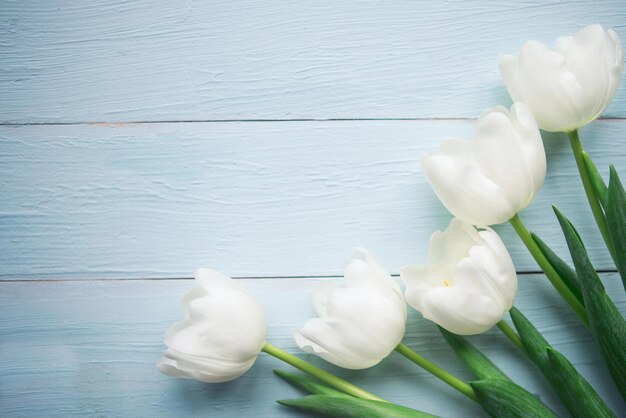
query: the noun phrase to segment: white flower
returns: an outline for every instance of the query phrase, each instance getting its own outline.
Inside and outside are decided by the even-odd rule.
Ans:
[[[433,189],[446,208],[456,217],[475,225],[491,225],[506,222],[529,204],[542,186],[546,172],[546,158],[539,130],[529,109],[523,103],[515,103],[509,112],[506,108],[499,106],[485,111],[477,121],[475,137],[472,141],[460,139],[445,139],[437,153],[422,158],[422,168]]]
[[[484,332],[501,320],[504,313],[512,307],[517,289],[517,278],[514,266],[507,251],[498,235],[488,227],[478,231],[474,226],[453,218],[445,232],[437,231],[431,237],[428,254],[428,264],[424,266],[406,266],[401,271],[401,276],[407,287],[405,294],[407,302],[425,317],[451,332],[462,335],[470,335]]]
[[[344,273],[345,286],[329,283],[321,285],[314,290],[313,297],[314,308],[319,317],[308,320],[304,326],[294,332],[294,337],[298,346],[306,352],[313,353],[338,366],[350,369],[361,369],[373,366],[387,356],[401,341],[405,332],[406,314],[406,305],[398,285],[369,252],[363,249],[356,249]]]
[[[199,285],[187,293],[182,300],[185,319],[175,324],[166,332],[165,339],[167,349],[156,367],[163,373],[173,377],[187,378],[212,383],[223,382],[235,379],[244,373],[252,366],[264,343],[266,334],[266,325],[264,313],[258,303],[243,289],[230,278],[216,271],[205,269],[196,269],[194,276]]]
[[[523,102],[531,108],[540,128],[549,131],[572,131],[589,123],[599,117],[612,100],[618,87],[623,71],[623,53],[620,41],[616,33],[609,29],[606,33],[600,25],[589,25],[573,36],[560,37],[556,41],[554,50],[539,42],[529,41],[524,44],[519,57],[507,55],[500,58],[500,70],[506,86],[513,100]]]

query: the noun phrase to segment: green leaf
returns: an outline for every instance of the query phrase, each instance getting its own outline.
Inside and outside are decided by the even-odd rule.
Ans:
[[[572,364],[560,353],[553,349],[528,319],[514,306],[510,311],[511,317],[530,358],[539,368],[574,418],[603,417],[614,417],[613,413],[604,403],[591,386],[578,372]]]
[[[546,258],[558,274],[569,289],[584,307],[584,301],[576,273],[574,270],[553,251],[552,251],[548,245],[535,234],[531,232],[531,236]]]
[[[507,375],[502,372],[497,366],[463,337],[450,332],[441,327],[438,327],[441,333],[463,363],[480,379],[498,378],[509,379]]]
[[[582,153],[582,157],[593,188],[596,196],[602,206],[606,211],[607,201],[607,187],[603,179],[600,175],[596,167],[591,159],[587,153],[584,150]]]
[[[548,407],[537,398],[511,380],[481,352],[473,346],[464,338],[439,327],[442,334],[457,355],[480,380],[469,383],[476,395],[481,406],[493,417],[555,417]]]
[[[351,397],[351,396],[326,385],[325,385],[318,380],[310,376],[301,374],[290,373],[275,369],[274,373],[289,383],[309,393],[313,394],[335,396],[342,396]]]
[[[469,382],[476,394],[482,406],[492,417],[496,418],[557,418],[557,416],[544,404],[536,397],[518,385],[509,380],[503,379],[485,379],[483,380]]]
[[[550,345],[536,329],[530,321],[516,308],[512,307],[509,312],[517,331],[519,334],[530,358],[544,373],[547,369],[548,359],[546,349]]]
[[[610,176],[606,207],[605,212],[609,235],[614,248],[614,259],[622,280],[625,290],[626,288],[626,193],[615,169],[611,164],[610,171]]]
[[[598,395],[593,388],[577,371],[568,359],[560,353],[550,347],[547,347],[548,367],[549,372],[546,373],[546,377],[550,376],[549,380],[553,387],[558,388],[557,393],[574,418],[586,418],[590,417],[599,418],[615,418],[615,415],[608,407]]]
[[[599,277],[590,261],[582,242],[571,223],[558,209],[554,208],[567,242],[577,272],[585,302],[586,309],[589,319],[590,329],[599,345],[603,357],[612,377],[623,397],[626,401],[626,322],[608,295]]]
[[[302,398],[290,400],[281,400],[277,401],[279,404],[315,413],[323,416],[345,418],[361,418],[365,417],[372,418],[436,418],[436,416],[409,408],[390,403],[356,398],[345,396],[310,395]]]

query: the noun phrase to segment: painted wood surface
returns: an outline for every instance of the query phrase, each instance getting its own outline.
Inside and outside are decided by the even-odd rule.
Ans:
[[[0,416],[266,417],[303,416],[274,404],[275,399],[296,397],[300,393],[271,375],[272,367],[289,368],[264,354],[242,379],[221,386],[161,377],[154,366],[163,349],[163,331],[180,317],[179,298],[194,282],[185,279],[196,265],[212,266],[241,279],[267,309],[271,342],[296,353],[290,332],[310,316],[310,289],[319,281],[340,275],[352,246],[367,246],[395,274],[402,265],[423,260],[429,235],[450,220],[419,172],[419,157],[448,136],[471,136],[473,119],[489,106],[510,102],[497,71],[498,55],[517,52],[527,38],[548,42],[596,21],[626,37],[626,11],[622,0],[490,2],[479,0],[432,2],[329,2],[97,0],[88,2],[4,0],[0,8],[0,124],[0,166]],[[499,227],[521,274],[518,305],[588,379],[620,416],[626,412],[591,339],[544,280],[508,226]],[[561,254],[567,253],[549,205],[555,203],[578,225],[597,268],[613,270],[582,197],[569,149],[562,135],[545,136],[550,170],[540,196],[522,216]],[[369,371],[343,372],[307,355],[309,359],[391,400],[448,417],[482,416],[479,408],[395,355]],[[604,119],[583,130],[583,143],[601,168],[613,161],[626,177],[626,89],[622,86]],[[540,375],[496,330],[470,339],[516,379],[560,413],[564,412]],[[466,378],[470,377],[429,323],[413,313],[407,332],[407,344]],[[626,312],[626,298],[615,273],[602,274],[622,313]]]
[[[21,123],[40,122],[149,121],[247,119],[408,118],[474,117],[485,108],[508,100],[496,66],[500,54],[516,53],[528,38],[550,43],[558,36],[572,33],[592,22],[615,28],[623,37],[626,32],[626,11],[623,0],[490,2],[485,0],[360,2],[251,0],[247,1],[187,1],[167,2],[155,0],[42,1],[4,0],[0,6],[0,121]],[[622,88],[606,115],[612,117],[626,117],[626,89]]]
[[[424,261],[430,235],[438,228],[444,228],[451,217],[438,201],[419,169],[419,156],[436,148],[444,136],[472,136],[473,121],[330,121],[322,122],[199,123],[0,127],[0,220],[0,275],[1,279],[188,277],[195,266],[207,265],[235,276],[254,277],[336,275],[342,272],[344,260],[354,246],[365,246],[379,256],[391,272],[397,273],[402,265]],[[579,227],[598,269],[612,268],[584,198],[567,140],[560,134],[545,138],[549,160],[549,175],[536,201],[522,214],[528,225],[564,256],[568,253],[551,208],[556,203]],[[626,131],[626,121],[608,120],[595,123],[582,132],[585,145],[600,167],[608,167],[609,161],[626,168],[626,149],[622,146]],[[537,267],[510,227],[499,227],[520,271],[537,271]]]
[[[161,342],[163,331],[182,316],[179,297],[194,285],[192,280],[138,280],[140,281],[26,282],[0,283],[0,415],[5,417],[62,416],[78,415],[85,416],[180,417],[263,417],[302,416],[275,404],[274,400],[297,397],[300,393],[273,375],[272,368],[291,369],[263,353],[249,373],[234,382],[218,385],[169,378],[159,374],[155,367],[164,347]],[[597,389],[604,399],[618,414],[626,412],[624,403],[614,388],[590,335],[571,313],[541,275],[520,275],[520,289],[516,304],[536,325],[556,348],[566,354],[579,370]],[[473,403],[399,356],[393,354],[378,366],[364,371],[347,371],[336,368],[308,355],[304,357],[388,399],[450,418],[485,415]],[[291,338],[291,332],[313,314],[310,305],[310,290],[320,279],[247,279],[239,281],[256,296],[267,312],[269,341],[294,353],[298,352]],[[512,377],[560,413],[564,411],[540,374],[495,328],[484,335],[471,337],[471,341],[486,353]],[[433,324],[413,312],[410,317],[405,342],[427,358],[446,365],[454,373],[467,379],[471,377],[447,346]],[[604,279],[621,312],[626,313],[626,297],[617,274],[607,274]]]

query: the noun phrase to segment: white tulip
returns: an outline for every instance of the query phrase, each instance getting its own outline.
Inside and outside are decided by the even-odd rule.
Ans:
[[[446,139],[438,151],[422,158],[422,168],[433,189],[446,208],[456,217],[475,225],[491,225],[506,222],[530,203],[543,184],[546,172],[546,158],[540,133],[530,110],[523,103],[515,103],[509,112],[506,108],[499,106],[485,111],[478,120],[474,139],[470,141],[461,139]]]
[[[488,227],[477,230],[474,226],[453,218],[445,232],[438,231],[433,234],[430,241],[427,266],[407,266],[401,269],[401,277],[407,286],[405,296],[408,303],[425,317],[451,332],[461,335],[470,335],[484,332],[501,320],[504,313],[511,308],[517,291],[517,278],[514,266],[507,251],[498,235]]]
[[[406,314],[406,305],[398,285],[369,252],[363,249],[356,249],[344,273],[345,285],[326,283],[317,287],[313,294],[313,306],[319,317],[308,320],[304,326],[294,332],[294,337],[298,346],[305,351],[319,356],[327,361],[344,368],[353,369],[364,369],[375,365],[388,355],[401,341],[405,332]]]
[[[526,103],[534,114],[540,128],[549,131],[563,131],[568,132],[584,126],[597,118],[611,102],[617,90],[623,71],[623,55],[622,46],[616,33],[611,30],[606,31],[599,25],[589,25],[573,36],[566,36],[556,39],[554,51],[538,41],[529,41],[524,44],[519,57],[507,55],[500,58],[500,70],[506,86],[513,100]]]
[[[185,319],[175,324],[166,332],[165,339],[167,349],[156,367],[166,375],[214,383],[229,381],[235,379],[247,371],[254,363],[264,344],[266,333],[266,325],[264,313],[258,303],[243,289],[230,278],[216,271],[205,269],[199,269],[194,272],[194,276],[199,285],[187,293],[182,300]]]

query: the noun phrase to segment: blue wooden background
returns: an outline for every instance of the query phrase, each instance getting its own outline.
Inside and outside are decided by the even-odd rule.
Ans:
[[[430,234],[450,220],[420,173],[418,158],[448,136],[471,136],[473,120],[487,107],[510,102],[497,70],[498,55],[516,52],[529,37],[546,42],[594,22],[612,28],[626,41],[626,8],[621,0],[492,2],[481,0],[435,2],[179,1],[2,1],[0,5],[0,416],[302,416],[273,402],[300,394],[271,374],[273,367],[289,368],[262,354],[251,372],[231,384],[211,385],[162,377],[154,367],[163,349],[162,332],[181,316],[179,297],[193,285],[189,275],[196,266],[210,266],[240,279],[267,309],[271,342],[296,353],[290,331],[311,316],[310,289],[315,283],[340,275],[352,246],[366,246],[395,275],[403,264],[422,262]],[[549,286],[508,226],[498,227],[514,258],[521,280],[517,306],[531,318],[554,346],[566,353],[618,413],[626,412],[591,339]],[[522,218],[562,255],[567,251],[549,206],[556,203],[578,226],[596,264],[622,312],[626,312],[626,297],[593,225],[564,135],[544,135],[550,168],[544,189]],[[306,357],[389,399],[447,417],[483,416],[472,403],[393,354],[375,369],[348,373]],[[626,88],[622,87],[602,119],[581,131],[585,147],[601,168],[613,161],[626,177]],[[558,411],[564,411],[540,375],[496,330],[470,339],[505,370]],[[423,354],[470,378],[431,324],[412,312],[405,342]]]

